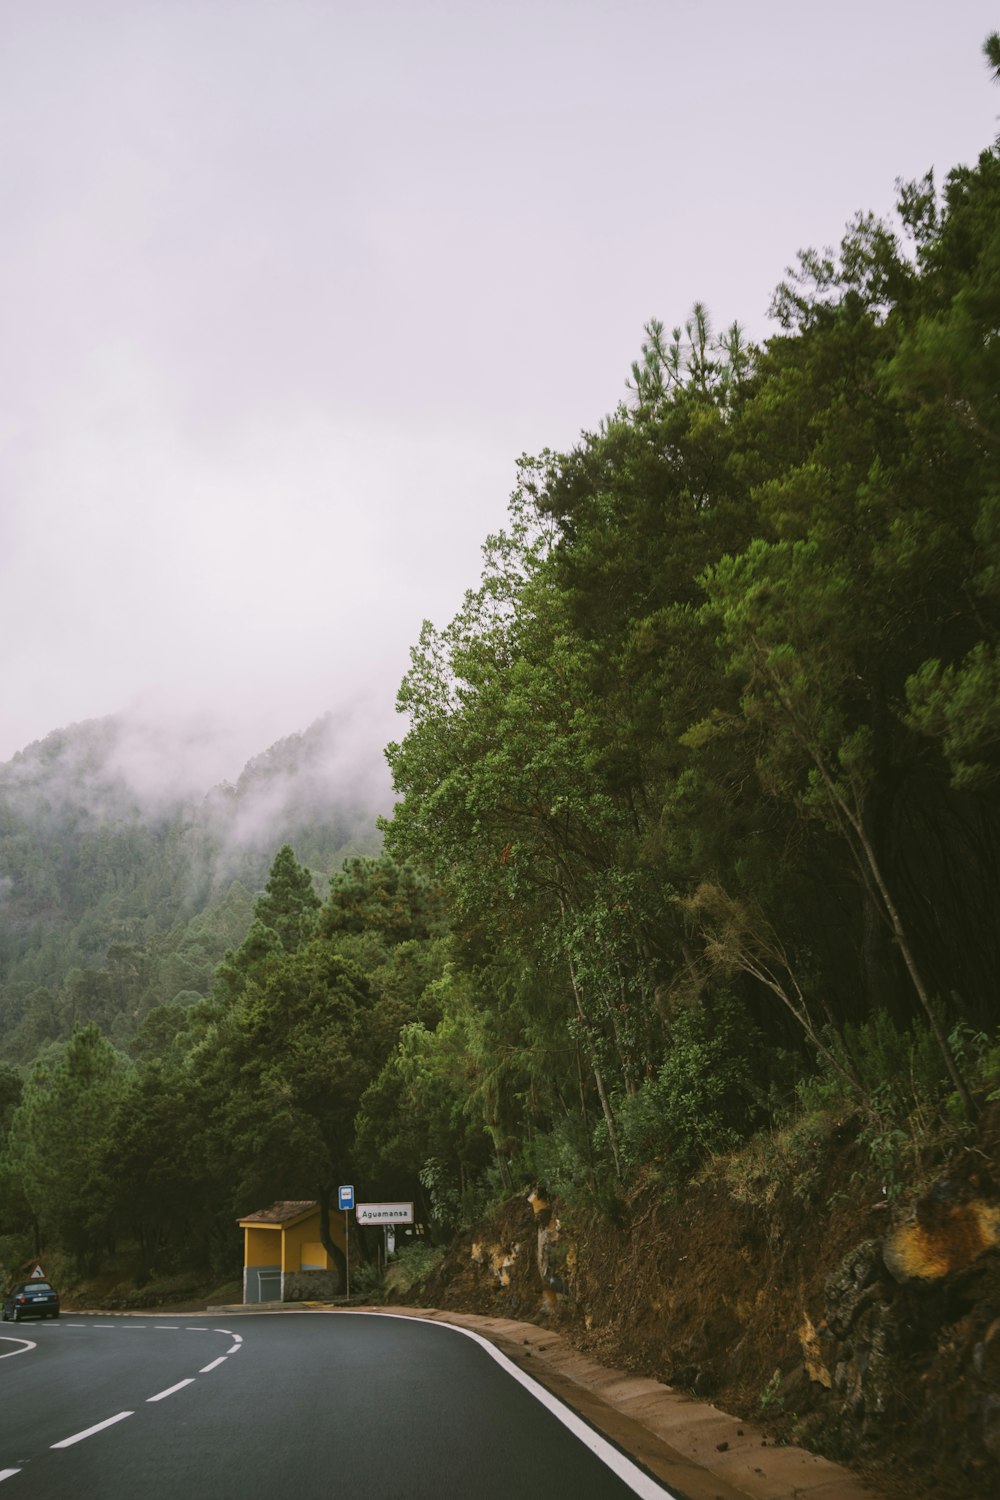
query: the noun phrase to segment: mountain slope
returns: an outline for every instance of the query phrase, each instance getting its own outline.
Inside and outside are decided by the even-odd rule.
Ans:
[[[93,720],[56,731],[0,767],[0,1054],[25,1062],[45,1043],[66,1036],[77,1022],[95,1020],[121,1043],[127,1043],[151,1007],[204,993],[224,949],[241,941],[250,919],[254,893],[262,888],[277,848],[289,842],[320,884],[351,854],[378,852],[376,817],[389,806],[388,779],[373,754],[358,752],[349,715],[329,716],[270,747],[248,763],[235,783],[195,793],[149,773],[161,748],[121,717]]]

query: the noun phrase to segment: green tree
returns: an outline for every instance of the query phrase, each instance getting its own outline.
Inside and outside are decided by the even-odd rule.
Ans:
[[[0,1235],[12,1234],[24,1229],[30,1224],[30,1212],[10,1149],[10,1127],[23,1094],[23,1085],[19,1073],[8,1064],[0,1062]]]
[[[158,1059],[130,1070],[114,1102],[113,1115],[105,1134],[103,1173],[109,1207],[113,1206],[115,1229],[137,1248],[137,1279],[172,1264],[210,1263],[220,1206],[220,1185],[205,1153],[208,1124],[208,1099],[190,1069],[180,1066],[176,1057],[165,1062]]]
[[[38,1065],[29,1078],[10,1127],[10,1157],[45,1242],[58,1244],[75,1256],[84,1268],[92,1269],[98,1252],[112,1232],[115,1205],[104,1168],[112,1147],[111,1132],[118,1103],[126,1087],[129,1065],[92,1023],[74,1033],[60,1058],[48,1066]]]
[[[328,1209],[333,1190],[350,1166],[356,1109],[382,1058],[376,1057],[370,1024],[371,995],[363,976],[322,939],[314,938],[291,953],[271,950],[245,975],[241,989],[221,1008],[190,1057],[199,1088],[214,1101],[207,1129],[207,1148],[221,1189],[237,1214],[274,1198],[315,1198]]]
[[[298,863],[290,846],[284,845],[275,856],[263,894],[258,899],[254,908],[254,918],[276,933],[285,951],[292,952],[314,932],[321,901],[315,891],[310,872]]]

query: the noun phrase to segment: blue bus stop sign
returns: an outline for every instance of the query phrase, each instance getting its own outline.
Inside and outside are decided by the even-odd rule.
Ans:
[[[339,1208],[345,1212],[354,1209],[354,1189],[353,1185],[343,1185],[339,1187]]]

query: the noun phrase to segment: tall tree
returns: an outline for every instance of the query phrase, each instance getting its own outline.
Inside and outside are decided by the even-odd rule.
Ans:
[[[254,906],[254,918],[276,933],[285,951],[292,952],[314,932],[318,913],[322,904],[314,888],[311,873],[298,863],[291,847],[285,844],[278,852],[272,864],[264,891]]]
[[[116,1203],[104,1170],[111,1146],[110,1134],[116,1110],[125,1089],[129,1071],[128,1061],[112,1047],[93,1023],[76,1031],[59,1059],[49,1066],[39,1065],[30,1076],[10,1127],[10,1157],[46,1243],[56,1243],[76,1256],[84,1268],[92,1268],[98,1251],[112,1233]]]

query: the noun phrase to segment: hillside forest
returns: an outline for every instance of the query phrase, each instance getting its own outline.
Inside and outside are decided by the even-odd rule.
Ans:
[[[1000,961],[1000,151],[992,145],[973,164],[899,185],[895,219],[859,212],[836,249],[803,251],[773,294],[774,333],[757,346],[698,304],[679,328],[650,321],[618,407],[569,450],[522,457],[505,530],[485,541],[482,574],[448,625],[425,624],[397,699],[405,728],[387,751],[397,802],[379,829],[360,827],[357,800],[321,829],[313,816],[287,817],[281,840],[227,864],[225,821],[250,784],[215,798],[229,813],[132,816],[112,796],[54,800],[46,775],[73,750],[72,782],[100,778],[99,733],[55,736],[1,770],[0,1258],[7,1272],[39,1250],[58,1250],[82,1275],[124,1250],[140,1279],[179,1264],[238,1274],[236,1217],[279,1198],[328,1198],[343,1181],[372,1197],[413,1198],[438,1239],[531,1182],[611,1216],[642,1183],[679,1197],[704,1164],[792,1121],[851,1119],[890,1196],[950,1145],[968,1138],[1000,1088],[996,979]],[[985,44],[991,71],[1000,73],[1000,37]]]

